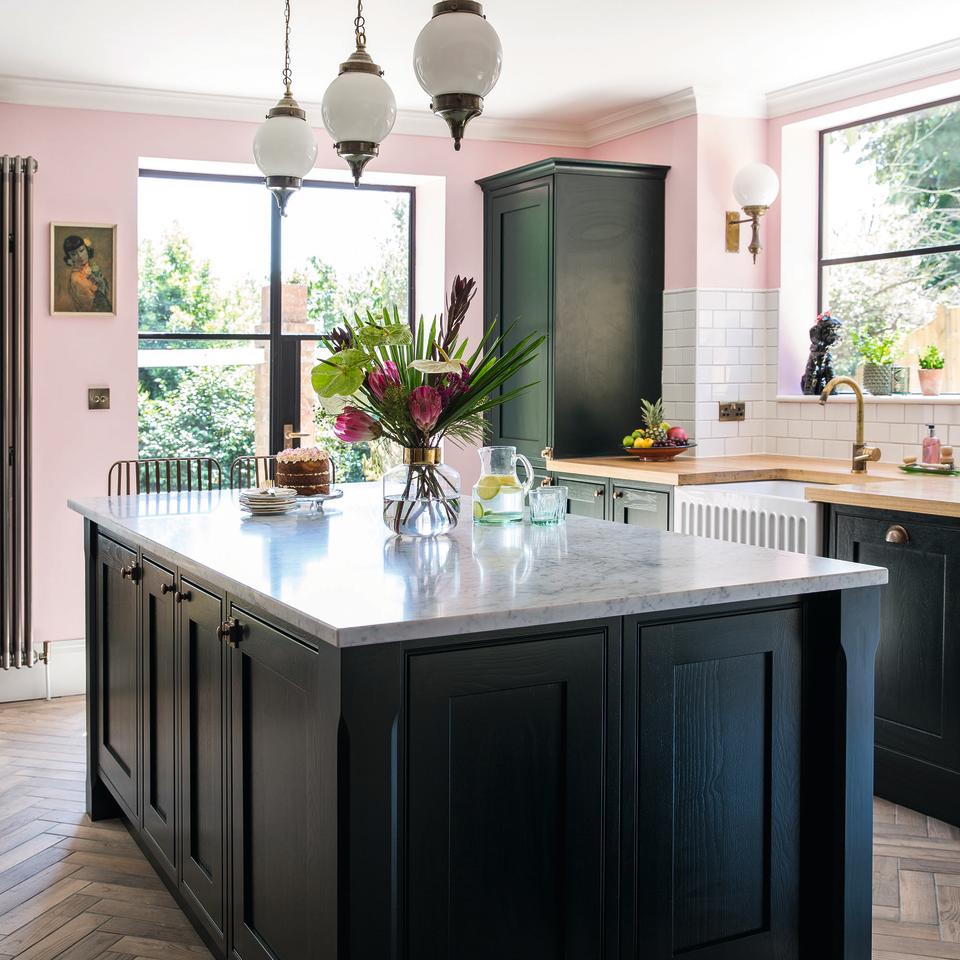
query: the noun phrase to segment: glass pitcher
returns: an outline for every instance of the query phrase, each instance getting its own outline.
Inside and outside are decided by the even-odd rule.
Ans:
[[[524,455],[518,454],[514,446],[488,446],[478,450],[482,465],[480,478],[473,488],[473,513],[475,522],[485,524],[499,524],[522,522],[525,497],[532,485],[534,475],[531,463]],[[521,483],[517,473],[517,461],[523,464],[526,474],[526,481]]]

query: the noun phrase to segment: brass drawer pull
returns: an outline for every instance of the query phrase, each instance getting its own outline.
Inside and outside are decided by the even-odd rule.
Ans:
[[[120,568],[120,574],[122,579],[130,579],[133,583],[137,581],[139,573],[139,566],[135,563],[133,563],[128,566]]]
[[[598,498],[603,496],[605,491],[601,490],[595,490],[593,494],[594,496]]]
[[[553,482],[552,478],[548,477],[542,479],[540,486],[543,487],[552,486]]]
[[[160,587],[160,591],[161,595],[166,595],[174,590],[174,584],[162,583]]]
[[[901,544],[908,543],[910,538],[906,529],[901,525],[895,524],[888,529],[885,536],[886,543]]]
[[[616,490],[613,495],[615,499],[622,499],[624,496],[624,492],[619,490]]]
[[[191,591],[187,590],[185,591],[177,591],[175,594],[175,599],[177,603],[184,602],[189,602],[191,599]]]

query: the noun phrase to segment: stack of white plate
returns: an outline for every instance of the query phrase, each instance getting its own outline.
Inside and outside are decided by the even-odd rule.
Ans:
[[[265,489],[252,489],[241,492],[240,497],[241,508],[253,515],[282,515],[296,510],[300,507],[297,498],[297,492],[294,488],[276,487]]]

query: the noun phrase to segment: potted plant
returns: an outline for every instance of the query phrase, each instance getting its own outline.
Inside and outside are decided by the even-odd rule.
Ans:
[[[922,394],[926,396],[939,396],[941,392],[943,373],[945,359],[936,345],[929,345],[924,353],[918,356],[920,385]]]
[[[894,357],[897,340],[895,335],[887,333],[872,335],[854,331],[853,336],[854,346],[863,361],[858,370],[861,385],[872,394],[878,396],[890,395],[892,391]]]

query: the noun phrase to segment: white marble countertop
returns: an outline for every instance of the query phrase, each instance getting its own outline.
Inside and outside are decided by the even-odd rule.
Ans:
[[[328,504],[326,514],[250,518],[241,514],[235,491],[70,499],[69,506],[125,542],[139,544],[146,553],[189,574],[203,575],[280,620],[328,643],[344,647],[671,610],[881,584],[887,581],[886,569],[719,542],[578,517],[556,527],[478,527],[471,522],[468,501],[459,527],[447,537],[416,541],[395,539],[382,524],[380,484],[345,484],[346,497]]]

